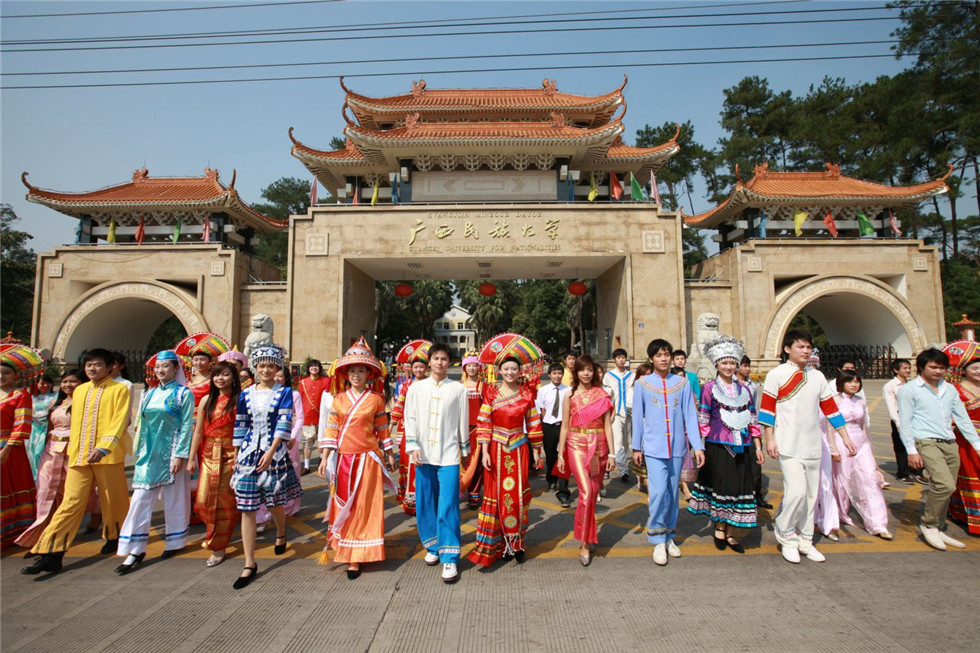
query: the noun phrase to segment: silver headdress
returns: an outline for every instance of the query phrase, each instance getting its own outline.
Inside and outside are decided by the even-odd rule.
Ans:
[[[270,343],[266,344],[262,344],[253,348],[250,353],[250,364],[253,369],[261,362],[272,362],[281,368],[285,368],[285,349],[278,345]]]
[[[714,364],[723,359],[728,358],[733,358],[736,362],[740,362],[745,353],[744,344],[739,340],[731,336],[725,335],[720,335],[713,338],[704,345],[703,351],[704,356],[710,360]]]

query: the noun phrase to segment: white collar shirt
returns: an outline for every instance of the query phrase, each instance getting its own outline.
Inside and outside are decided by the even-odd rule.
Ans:
[[[441,466],[459,465],[462,457],[469,456],[469,428],[468,399],[466,389],[462,383],[446,378],[438,382],[430,377],[411,383],[406,396],[404,413],[405,443],[406,452],[420,451],[422,464]]]
[[[562,420],[562,397],[569,387],[564,384],[558,384],[550,383],[547,385],[539,388],[535,403],[544,424],[555,425],[561,424]],[[557,401],[557,414],[553,414],[555,411],[554,406]]]

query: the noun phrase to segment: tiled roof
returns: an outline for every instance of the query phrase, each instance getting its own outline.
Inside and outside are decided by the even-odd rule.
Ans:
[[[142,208],[148,210],[170,207],[194,209],[224,210],[250,226],[266,231],[286,228],[287,222],[270,218],[252,208],[241,199],[234,188],[235,174],[228,188],[218,180],[218,170],[206,169],[203,177],[166,177],[150,178],[147,168],[134,171],[132,181],[98,190],[79,193],[69,193],[40,189],[28,183],[26,171],[22,176],[22,181],[28,189],[27,200],[46,205],[63,213],[77,217],[87,209],[104,213],[113,209],[130,211]]]
[[[456,140],[503,141],[525,140],[548,141],[583,141],[617,135],[625,129],[620,121],[616,120],[597,128],[582,128],[545,122],[490,122],[420,123],[388,130],[370,130],[354,125],[349,125],[346,131],[352,140],[410,142]]]
[[[940,179],[909,186],[890,186],[842,175],[839,166],[828,163],[824,172],[777,172],[768,170],[768,164],[756,166],[753,178],[745,183],[738,182],[730,196],[722,203],[706,212],[684,218],[687,224],[702,227],[714,227],[740,214],[744,209],[772,203],[785,204],[795,202],[811,204],[846,205],[862,200],[891,207],[915,204],[931,196],[945,192],[947,175]]]

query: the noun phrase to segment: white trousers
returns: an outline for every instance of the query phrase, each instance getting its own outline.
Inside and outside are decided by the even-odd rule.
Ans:
[[[632,420],[630,416],[617,414],[613,416],[612,420],[613,452],[620,477],[628,472],[629,460],[631,453]]]
[[[122,556],[145,553],[149,536],[153,509],[158,499],[162,497],[164,504],[165,526],[165,550],[181,550],[186,544],[188,536],[191,501],[190,496],[189,475],[185,468],[175,475],[173,484],[149,490],[143,489],[134,489],[130,502],[129,510],[121,528],[117,550],[117,555]]]
[[[778,542],[783,546],[799,549],[801,553],[806,554],[812,545],[814,525],[814,511],[819,487],[821,458],[809,459],[779,455],[779,462],[783,478],[784,494],[779,511],[774,521],[774,533]]]

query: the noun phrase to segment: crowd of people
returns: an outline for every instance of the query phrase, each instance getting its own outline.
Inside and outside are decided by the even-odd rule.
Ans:
[[[722,334],[706,344],[702,353],[715,366],[716,376],[704,383],[684,369],[686,355],[661,338],[648,343],[645,361],[632,371],[626,350],[615,349],[609,369],[574,351],[549,367],[543,386],[540,351],[523,336],[511,333],[464,357],[460,382],[450,378],[450,350],[445,344],[414,340],[399,353],[397,386],[362,338],[328,366],[307,360],[307,375],[293,386],[284,349],[271,343],[255,346],[247,357],[213,334],[195,334],[187,347],[161,351],[148,360],[146,386],[137,398],[123,375],[124,357],[99,347],[85,352],[79,369],[65,370],[56,387],[36,351],[22,345],[4,345],[0,362],[0,459],[2,466],[2,547],[28,547],[26,574],[56,573],[87,514],[89,531],[102,528],[104,554],[119,555],[118,575],[134,572],[145,560],[154,506],[164,500],[164,559],[186,548],[192,522],[204,522],[208,568],[222,563],[236,527],[240,527],[244,567],[233,588],[246,588],[257,576],[256,533],[275,527],[274,554],[287,552],[286,519],[301,509],[301,476],[314,471],[329,484],[323,562],[344,563],[349,579],[359,578],[363,565],[385,559],[384,492],[394,493],[405,512],[415,517],[426,565],[441,566],[445,583],[458,581],[461,550],[461,501],[478,512],[475,545],[467,558],[483,568],[502,560],[525,561],[532,476],[540,470],[561,507],[571,508],[570,477],[577,486],[573,536],[580,544],[578,561],[588,567],[599,544],[596,511],[610,478],[636,484],[649,500],[646,533],[657,566],[683,555],[675,539],[681,496],[689,512],[710,519],[715,547],[741,554],[745,532],[759,527],[759,508],[767,508],[761,470],[767,457],[779,464],[784,491],[773,532],[785,561],[826,560],[814,544],[815,529],[833,541],[841,524],[852,524],[851,507],[868,533],[892,540],[883,488],[888,485],[872,451],[868,405],[855,361],[844,361],[831,382],[823,375],[808,332],[791,329],[783,341],[783,363],[767,373],[761,387],[751,380],[751,364],[739,340]],[[917,354],[914,380],[910,361],[896,360],[882,394],[890,416],[897,482],[927,484],[920,528],[924,542],[936,549],[966,546],[946,533],[946,517],[964,523],[970,535],[980,535],[980,351],[976,342],[959,342]],[[128,452],[134,462],[131,483],[124,470]]]

